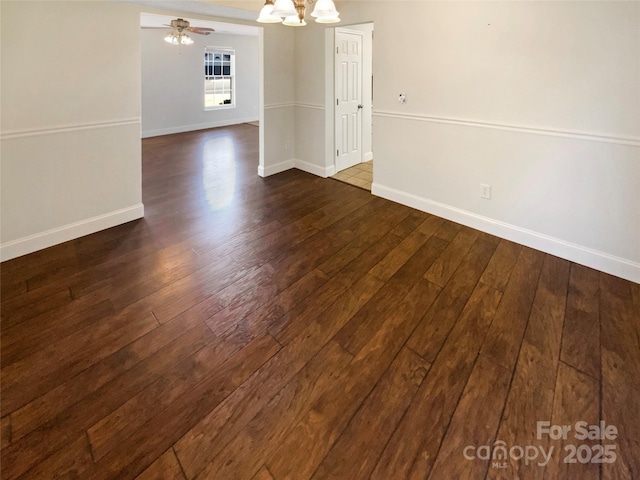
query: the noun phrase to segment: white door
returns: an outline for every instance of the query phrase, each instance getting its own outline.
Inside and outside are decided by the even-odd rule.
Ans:
[[[362,52],[363,38],[362,33],[356,32],[351,33],[343,30],[336,29],[335,38],[336,52],[335,73],[336,111],[335,124],[336,172],[358,164],[362,161],[362,111],[363,107],[362,90]]]

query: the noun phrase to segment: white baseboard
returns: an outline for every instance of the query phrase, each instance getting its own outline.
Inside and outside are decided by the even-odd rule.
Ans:
[[[363,162],[365,162],[373,160],[373,152],[368,152],[363,155]]]
[[[640,283],[640,264],[629,260],[520,227],[502,222],[431,200],[378,184],[373,182],[372,189],[372,194],[476,229],[570,261],[623,278],[636,283]]]
[[[221,127],[259,121],[259,119],[254,117],[246,117],[237,119],[221,120],[199,124],[188,125],[171,127],[167,128],[143,131],[142,132],[142,138],[148,138],[157,136],[201,130],[205,129]]]
[[[294,164],[295,168],[321,177],[326,178],[334,174],[335,168],[333,165],[329,167],[322,167],[299,159],[295,159]]]
[[[265,168],[266,167],[260,166],[258,168],[258,176],[265,177],[272,175],[294,168],[325,178],[332,176],[335,172],[335,166],[323,167],[298,159],[290,159]]]
[[[0,261],[4,261],[24,255],[93,233],[144,217],[144,204],[139,204],[133,206],[56,228],[8,242],[0,245]]]
[[[261,166],[258,167],[258,175],[262,177],[266,177],[294,168],[295,159],[290,159],[267,167]]]

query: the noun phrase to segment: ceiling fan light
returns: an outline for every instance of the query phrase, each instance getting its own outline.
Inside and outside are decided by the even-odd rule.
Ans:
[[[292,15],[285,18],[283,25],[298,27],[307,25],[303,18],[302,21],[297,14],[296,15]]]
[[[173,45],[178,45],[179,43],[178,39],[175,34],[171,33],[169,34],[168,34],[164,37],[164,41]]]
[[[184,45],[190,45],[194,43],[194,42],[191,38],[191,37],[186,34],[181,34],[180,43]]]
[[[312,17],[335,17],[339,14],[332,0],[318,0],[312,13],[311,14]]]
[[[297,15],[294,4],[292,0],[276,0],[273,8],[272,15],[279,17],[288,17],[292,16]]]
[[[259,17],[257,21],[261,23],[282,23],[282,18],[273,14],[274,6],[272,0],[267,0],[261,10]]]

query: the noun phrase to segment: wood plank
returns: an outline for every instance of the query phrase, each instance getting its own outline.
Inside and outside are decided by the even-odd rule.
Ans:
[[[426,478],[432,466],[452,415],[469,377],[484,337],[492,321],[501,296],[497,290],[479,283],[473,293],[433,364],[425,380],[418,390],[404,416],[384,450],[371,476],[372,479],[407,478],[415,474]],[[416,430],[416,425],[428,425],[428,428]]]
[[[154,317],[150,314],[133,319],[126,316],[118,318],[107,317],[60,340],[33,354],[2,369],[3,401],[6,412],[11,412],[21,407],[94,364],[98,361],[111,355],[127,344],[143,336],[158,326]],[[93,345],[91,350],[74,348],[78,345]]]
[[[49,457],[29,470],[22,478],[36,479],[41,478],[83,478],[84,473],[92,461],[91,457],[89,444],[86,435],[83,435],[71,440],[61,449],[56,452],[56,454]],[[3,479],[15,478],[4,472],[6,467],[10,471],[12,465],[6,465],[3,461],[2,472]]]
[[[368,478],[386,444],[409,404],[415,392],[424,379],[431,365],[408,348],[403,348],[335,443],[313,475],[313,479],[355,480]]]
[[[427,219],[433,215],[417,210],[412,209],[407,217],[390,231],[391,234],[404,238],[412,232]]]
[[[1,346],[3,368],[46,347],[50,343],[52,338],[60,339],[70,335],[80,329],[113,315],[115,311],[110,301],[106,300],[94,304],[86,309],[81,309],[76,313],[60,317],[58,315],[46,314],[35,318],[40,322],[23,322],[3,332]],[[74,306],[72,312],[80,307]]]
[[[519,256],[507,286],[499,309],[482,349],[482,353],[491,357],[498,363],[509,369],[513,369],[515,364],[529,317],[536,289],[544,255],[528,248],[523,248]]]
[[[448,220],[445,220],[441,225],[439,229],[436,231],[435,236],[444,240],[448,242],[452,241],[458,233],[462,227],[462,225]]]
[[[275,480],[271,474],[266,467],[267,466],[263,466],[256,474],[251,480]]]
[[[186,358],[173,366],[172,370],[159,378],[112,412],[90,427],[87,432],[91,442],[93,457],[97,461],[114,448],[125,438],[129,437],[136,430],[141,427],[160,410],[164,409],[178,400],[196,385],[209,377],[215,377],[221,375],[227,367],[225,363],[239,349],[228,339],[224,342],[209,343],[193,355]]]
[[[29,430],[29,433],[16,440],[2,452],[3,464],[11,467],[3,470],[3,474],[10,478],[16,477],[63,446],[65,442],[78,436],[86,437],[86,429],[121,405],[172,367],[186,357],[200,350],[212,337],[204,325],[200,325],[179,338],[166,349],[159,351],[145,362],[100,387],[80,401],[73,397],[74,390],[64,392],[70,406],[57,415],[50,413],[46,403],[37,402],[35,406],[21,415],[13,414],[12,421],[16,437]],[[39,425],[35,430],[30,431],[35,425]],[[34,415],[34,420],[28,415]],[[40,425],[44,419],[48,420]]]
[[[335,342],[329,342],[316,356],[312,358],[298,374],[274,397],[264,407],[213,459],[195,478],[223,478],[227,480],[251,478],[264,463],[269,454],[278,446],[300,419],[335,380],[353,358]]]
[[[32,253],[27,258],[23,257],[19,257],[2,263],[2,268],[3,284],[6,277],[7,283],[12,284],[23,281],[27,281],[27,290],[32,290],[34,285],[29,285],[29,281],[39,276],[53,277],[57,275],[66,274],[77,270],[77,265],[75,257],[75,248],[72,242],[65,242],[65,243]]]
[[[185,356],[198,350],[214,338],[206,328],[197,321],[188,322],[171,322],[155,329],[62,384],[44,394],[13,413],[14,438],[20,438],[74,405],[81,405],[81,401],[117,378],[119,383],[113,383],[120,392],[128,392],[127,381],[138,384],[140,379],[148,382],[152,380],[151,373],[158,372]]]
[[[502,292],[503,292],[509,280],[512,271],[522,249],[520,245],[514,243],[507,240],[501,240],[498,245],[494,254],[483,274],[480,281]]]
[[[136,480],[186,480],[173,450],[174,449],[169,449],[144,471],[136,477]]]
[[[2,310],[3,319],[2,321],[3,329],[14,327],[34,317],[40,316],[69,303],[72,299],[70,291],[66,288],[55,292],[45,297],[38,295],[30,295],[28,293],[3,303]]]
[[[599,296],[599,274],[594,270],[573,263],[571,267],[571,274],[568,294],[566,298],[567,305],[562,340],[561,360],[598,380],[600,376],[600,339]]]
[[[332,388],[325,392],[308,413],[297,425],[265,464],[276,478],[310,478],[350,419],[391,363],[421,317],[424,310],[435,298],[439,290],[437,286],[420,279],[413,289],[409,292],[375,335],[358,353]]]
[[[4,448],[10,444],[12,440],[11,437],[11,417],[8,415],[2,417],[1,421],[0,434],[0,448],[4,449]]]
[[[245,245],[281,229],[283,226],[278,220],[271,220],[266,223],[261,225],[256,228],[252,228],[235,235],[227,241],[221,241],[219,234],[212,237],[208,232],[197,240],[190,239],[189,241],[194,251],[199,255],[209,254],[213,249],[220,255],[228,255],[242,245]]]
[[[103,479],[135,477],[150,465],[154,460],[171,446],[174,442],[195,425],[198,419],[214,408],[274,355],[281,347],[271,336],[264,336],[250,344],[225,363],[225,369],[199,383],[180,399],[159,412],[153,418],[127,438],[123,438],[119,444],[89,468],[86,474],[88,478]]]
[[[393,248],[395,248],[402,240],[402,238],[385,229],[385,227],[372,229],[371,231],[357,238],[341,249],[335,252],[331,257],[321,264],[318,268],[329,276],[334,276],[350,265],[349,269],[352,273],[358,271],[353,265],[359,265],[365,257],[374,259],[369,262],[369,269],[373,266]],[[381,255],[380,257],[373,252],[380,251]]]
[[[540,447],[547,451],[549,447],[548,437],[537,438],[537,421],[550,421],[552,415],[554,394],[562,337],[562,332],[570,267],[569,262],[547,255],[545,257],[531,313],[511,384],[510,390],[497,438],[511,446],[515,445]],[[486,478],[525,478],[542,479],[545,471],[537,462],[528,464],[523,460],[507,459],[501,468],[491,468]]]
[[[16,336],[29,336],[31,332],[36,331],[44,325],[56,324],[60,322],[64,324],[69,321],[68,318],[72,316],[77,317],[81,311],[90,309],[98,304],[102,302],[109,301],[109,297],[111,290],[109,286],[100,285],[84,296],[80,298],[73,297],[70,301],[52,310],[25,320],[18,325],[11,327],[7,324],[2,327],[3,342],[12,343],[11,337]],[[27,338],[22,338],[24,344],[28,343]],[[6,333],[7,340],[3,339]]]
[[[465,256],[479,236],[478,231],[463,226],[439,258],[434,262],[426,273],[424,278],[441,287],[444,287],[460,264]]]
[[[9,275],[1,275],[0,288],[0,298],[4,299],[5,301],[13,298],[19,296],[26,294],[28,290],[27,283],[26,281],[10,277]],[[4,269],[4,263],[3,266]]]
[[[226,307],[240,303],[243,295],[262,285],[270,285],[275,273],[274,269],[269,263],[256,268],[245,270],[246,274],[225,286],[221,285],[221,289],[215,292],[215,286],[203,296],[197,296],[187,293],[175,301],[169,301],[161,303],[153,309],[153,313],[161,324],[171,320],[190,309],[190,315],[198,315],[201,319],[205,320]]]
[[[361,217],[356,216],[349,222],[342,222],[332,223],[330,227],[283,254],[281,258],[274,260],[260,269],[269,269],[262,278],[253,279],[246,277],[227,288],[233,293],[228,295],[229,299],[220,299],[224,291],[207,299],[193,307],[190,314],[197,315],[207,320],[208,325],[216,324],[216,329],[229,325],[236,317],[245,315],[255,308],[264,304],[331,256],[332,252],[344,246],[352,240],[354,235],[360,235],[370,230],[363,220],[370,215],[366,214]],[[381,211],[381,223],[385,224],[386,212]],[[161,320],[165,316],[160,312],[155,312]]]
[[[611,464],[602,464],[602,479],[636,479],[640,474],[640,460],[638,439],[640,438],[640,420],[637,413],[640,409],[640,380],[638,374],[640,370],[640,339],[638,335],[638,325],[640,318],[635,314],[630,283],[600,272],[600,283],[601,360],[602,420],[618,429],[618,438],[613,441],[603,441],[603,444],[612,444],[616,446],[617,460]]]
[[[265,325],[270,325],[274,333],[285,327],[289,320],[303,314],[305,310],[323,309],[336,298],[363,277],[366,271],[400,242],[397,237],[384,232],[402,219],[404,215],[398,216],[395,208],[396,216],[390,216],[385,222],[385,214],[379,220],[376,228],[357,238],[331,258],[330,268],[326,268],[327,262],[322,263],[314,276],[319,276],[315,279],[306,279],[318,286],[312,300],[306,301],[307,294],[296,295],[297,291],[303,292],[308,291],[309,286],[301,285],[295,285],[295,289],[287,290],[283,296],[278,295],[270,303],[251,312],[243,322],[258,331]],[[221,321],[214,315],[207,320],[207,324],[214,332],[218,332],[227,327],[227,322]],[[328,277],[322,273],[327,269],[333,272],[332,282],[327,282]],[[340,254],[348,250],[344,256]],[[322,281],[321,275],[326,281]],[[194,314],[190,311],[185,313]]]
[[[319,323],[339,324],[341,328],[345,323],[336,321],[344,319],[346,323],[383,287],[383,282],[366,273],[353,288],[348,288],[345,282],[333,281],[326,284],[328,288],[324,289],[321,296],[316,296],[314,304],[306,303],[295,309],[269,326],[269,332],[282,344],[288,344],[300,334],[304,332],[313,321],[317,321],[321,316],[327,320]]]
[[[369,275],[365,275],[362,280],[352,287],[347,295],[326,310],[329,314],[325,315],[322,310],[311,309],[315,316],[308,316],[305,320],[305,328],[246,383],[206,416],[175,444],[175,448],[178,456],[189,477],[193,477],[207,465],[209,457],[213,456],[249,422],[264,406],[269,400],[274,397],[335,333],[368,299],[383,283]],[[317,321],[323,316],[327,321]]]
[[[397,306],[398,298],[403,298],[418,281],[433,262],[443,251],[445,244],[442,240],[436,237],[430,237],[418,250],[391,278],[380,292],[337,333],[336,339],[345,349],[355,355],[375,334],[385,321],[387,317]]]
[[[262,325],[266,329],[269,324],[276,319],[280,318],[287,312],[306,300],[315,293],[324,287],[329,279],[320,269],[314,269],[294,283],[277,294],[268,301],[262,298],[256,298],[237,307],[232,306],[227,307],[208,318],[205,322],[212,332],[219,333],[232,322],[238,322],[238,318],[243,318],[242,322],[256,327]],[[195,313],[192,309],[184,314],[193,317]]]
[[[564,447],[572,445],[577,448],[584,444],[591,448],[601,442],[594,440],[580,440],[575,438],[575,422],[585,421],[590,425],[598,425],[600,405],[599,390],[599,382],[587,375],[566,364],[561,361],[558,370],[551,422],[552,425],[567,425],[571,427],[566,439],[551,440],[551,445],[555,446],[555,450],[545,470],[546,478],[578,478],[587,480],[600,478],[600,466],[596,463],[582,463],[578,461],[574,463],[566,463],[566,459],[570,458]]]
[[[640,318],[640,284],[638,283],[630,283],[630,287],[632,292],[632,296],[635,309],[635,314],[637,318]]]
[[[493,446],[496,439],[496,433],[509,387],[511,372],[505,369],[481,354],[477,360],[450,423],[437,455],[430,477],[436,479],[460,478],[484,480],[488,468],[490,474],[498,469],[502,478],[518,478],[505,476],[500,469],[491,468],[491,461],[477,458],[477,448],[486,445]],[[469,452],[470,460],[464,456],[465,450],[469,445],[475,448]]]
[[[373,210],[369,210],[367,204],[362,213],[352,218],[353,221],[335,223],[321,234],[315,235],[298,246],[283,254],[281,259],[273,261],[272,265],[266,265],[270,270],[256,291],[254,283],[247,277],[243,281],[247,285],[244,290],[240,289],[233,285],[228,288],[232,292],[239,290],[235,297],[231,296],[227,302],[219,302],[219,295],[211,296],[194,306],[191,314],[200,316],[205,319],[211,318],[211,323],[222,323],[227,325],[237,314],[236,310],[241,307],[245,307],[240,311],[245,312],[253,306],[261,304],[287,287],[293,282],[325,260],[330,256],[332,249],[339,249],[349,241],[352,237],[344,237],[344,233],[351,235],[363,234],[371,229],[361,221],[369,217]],[[378,209],[381,229],[386,225],[390,228],[397,220],[396,209]],[[154,311],[162,321],[171,315],[156,309]],[[181,307],[185,306],[185,302],[180,302]],[[252,293],[256,298],[250,300]],[[174,308],[172,314],[178,309]],[[250,302],[249,306],[244,304]],[[312,253],[308,253],[309,248]]]
[[[445,287],[414,332],[407,343],[408,347],[424,357],[428,361],[433,362],[473,291],[478,280],[496,247],[483,241],[478,241],[473,246],[463,260],[454,277]]]
[[[398,247],[393,250],[382,260],[374,267],[370,270],[370,274],[384,281],[388,281],[416,252],[434,233],[443,221],[437,217],[429,217],[411,233],[404,238]]]

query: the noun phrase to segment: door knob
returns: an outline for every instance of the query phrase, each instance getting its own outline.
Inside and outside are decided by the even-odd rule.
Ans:
[[[363,107],[362,103],[361,105],[360,103],[358,106],[358,109],[362,109]]]

